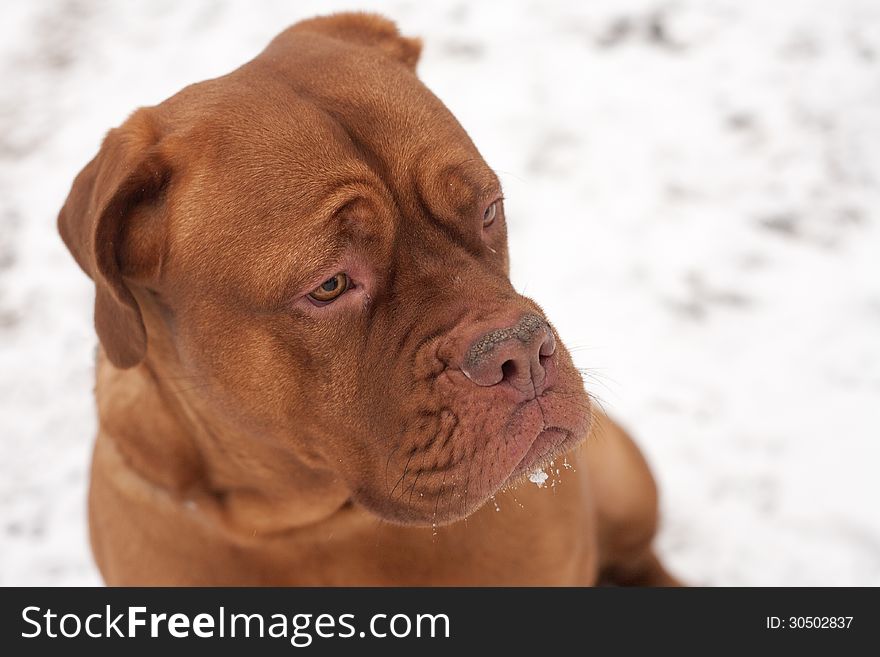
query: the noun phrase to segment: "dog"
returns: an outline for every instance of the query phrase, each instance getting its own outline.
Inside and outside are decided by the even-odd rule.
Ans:
[[[96,563],[108,585],[511,585],[676,584],[651,549],[657,523],[657,489],[645,461],[628,435],[592,404],[569,354],[537,303],[515,292],[510,282],[505,216],[500,184],[456,119],[414,74],[422,42],[401,36],[393,22],[373,14],[345,13],[305,20],[280,33],[258,57],[228,75],[189,86],[157,106],[140,109],[107,135],[96,157],[79,173],[58,217],[61,238],[95,285],[94,323],[99,340],[95,389],[99,420],[89,491],[90,540]]]

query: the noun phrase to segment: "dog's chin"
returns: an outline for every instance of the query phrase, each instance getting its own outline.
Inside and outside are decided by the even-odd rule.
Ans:
[[[361,488],[354,493],[355,501],[383,520],[395,524],[414,526],[444,526],[466,518],[481,508],[499,491],[523,482],[533,473],[545,466],[552,460],[569,452],[587,435],[589,428],[589,411],[570,426],[545,426],[522,442],[521,448],[506,459],[487,464],[482,453],[478,450],[471,460],[444,471],[431,473],[398,500],[390,500],[387,491],[384,495],[366,488]]]

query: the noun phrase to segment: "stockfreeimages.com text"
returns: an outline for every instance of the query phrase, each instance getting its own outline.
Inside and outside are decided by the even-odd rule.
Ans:
[[[286,638],[294,647],[308,647],[315,638],[351,638],[355,637],[398,638],[411,637],[450,638],[450,618],[445,614],[373,614],[360,630],[353,614],[301,613],[290,615],[285,614],[231,613],[221,606],[215,613],[200,613],[193,615],[182,613],[150,613],[145,606],[128,606],[121,612],[116,612],[107,604],[104,612],[85,615],[74,613],[61,613],[35,606],[24,607],[22,617],[29,629],[21,634],[25,639],[42,636],[71,638],[81,636],[96,638],[112,637],[131,638],[141,637],[208,638],[242,637],[251,638]]]

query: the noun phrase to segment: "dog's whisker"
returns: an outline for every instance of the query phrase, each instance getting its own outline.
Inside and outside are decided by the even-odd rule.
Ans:
[[[392,489],[389,495],[390,500],[394,501],[394,493],[398,486],[403,482],[405,478],[408,473],[409,466],[412,459],[415,453],[414,451],[411,451],[404,467],[403,472],[401,476],[395,485]]]

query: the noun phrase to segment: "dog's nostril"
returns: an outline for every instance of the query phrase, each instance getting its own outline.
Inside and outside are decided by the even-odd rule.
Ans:
[[[510,380],[516,375],[517,371],[517,366],[515,360],[508,360],[503,363],[501,367],[502,375],[502,380]]]
[[[539,358],[543,364],[545,358],[553,355],[556,349],[555,338],[551,330],[548,329],[545,337],[539,349]]]

